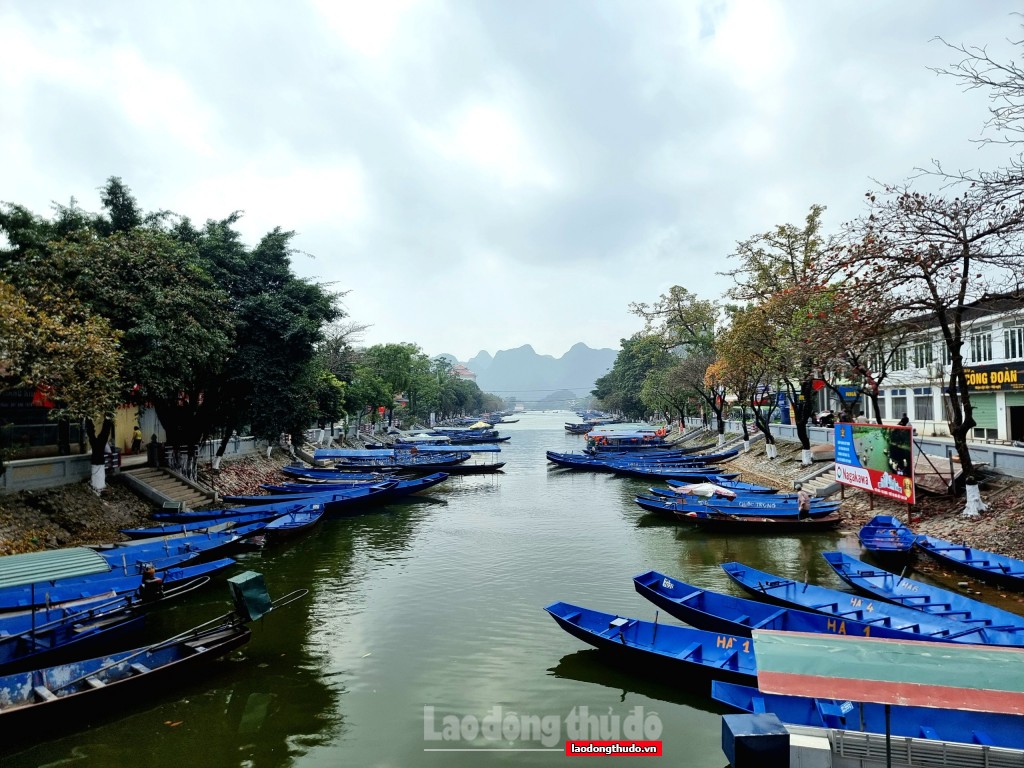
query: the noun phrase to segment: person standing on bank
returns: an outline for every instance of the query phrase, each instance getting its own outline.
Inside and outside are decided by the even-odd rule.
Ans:
[[[909,419],[908,414],[904,413],[898,423],[898,426],[904,427],[909,425]]]
[[[809,492],[802,487],[800,483],[796,484],[798,507],[798,519],[808,519],[810,516],[811,496]]]
[[[140,427],[136,424],[134,427],[132,435],[131,452],[134,455],[138,455],[141,451],[143,436]]]

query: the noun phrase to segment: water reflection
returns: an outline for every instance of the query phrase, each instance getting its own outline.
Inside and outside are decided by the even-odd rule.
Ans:
[[[626,702],[628,694],[639,694],[649,699],[683,706],[711,713],[722,713],[728,710],[707,697],[690,693],[649,674],[638,674],[635,667],[614,661],[614,657],[597,649],[584,649],[564,656],[547,672],[553,677],[577,681],[617,690],[620,702]]]

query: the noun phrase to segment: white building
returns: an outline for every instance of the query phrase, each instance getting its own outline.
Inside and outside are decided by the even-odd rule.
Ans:
[[[1000,298],[979,302],[965,310],[963,326],[963,354],[970,398],[977,424],[971,437],[978,440],[1024,441],[1024,301]],[[881,415],[886,423],[895,423],[906,413],[920,434],[927,435],[947,435],[948,397],[945,393],[950,371],[950,356],[938,328],[909,339],[894,356],[890,372],[883,381],[879,399]],[[873,418],[870,401],[864,397],[864,413]]]

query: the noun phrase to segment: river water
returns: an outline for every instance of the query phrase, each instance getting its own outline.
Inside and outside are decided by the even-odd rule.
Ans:
[[[735,560],[790,577],[839,586],[818,552],[850,544],[838,533],[796,537],[712,537],[653,519],[631,501],[651,483],[555,468],[546,462],[544,450],[579,450],[583,439],[564,433],[568,412],[522,413],[517,424],[502,425],[504,472],[495,476],[453,477],[420,500],[395,504],[359,517],[331,519],[300,539],[238,556],[239,569],[261,571],[273,597],[304,587],[310,595],[254,625],[252,641],[196,680],[187,680],[168,694],[140,695],[121,712],[79,730],[39,734],[39,744],[0,760],[4,768],[27,766],[137,766],[141,768],[403,766],[562,765],[566,737],[598,734],[599,727],[643,723],[659,729],[670,764],[698,768],[722,768],[720,709],[709,700],[662,681],[657,675],[626,672],[560,629],[541,608],[558,600],[651,621],[655,608],[633,591],[632,576],[653,568],[695,584],[734,593],[718,563]],[[220,581],[203,592],[153,614],[147,633],[155,641],[229,610],[227,587]],[[460,727],[471,735],[473,739],[449,738]]]

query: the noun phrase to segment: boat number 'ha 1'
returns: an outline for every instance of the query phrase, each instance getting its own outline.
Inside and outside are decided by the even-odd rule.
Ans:
[[[716,641],[716,647],[726,649],[731,649],[735,643],[739,638],[734,636],[722,635],[718,635]],[[748,639],[742,641],[741,647],[744,654],[750,653],[750,647],[751,641]]]

